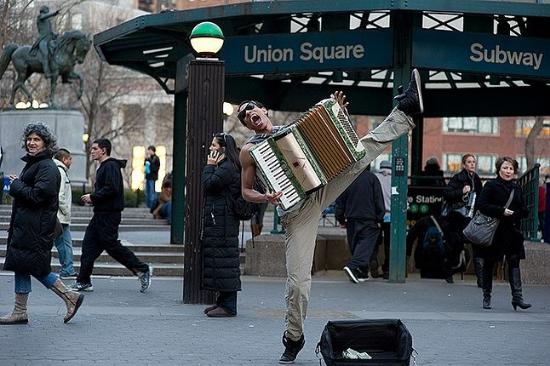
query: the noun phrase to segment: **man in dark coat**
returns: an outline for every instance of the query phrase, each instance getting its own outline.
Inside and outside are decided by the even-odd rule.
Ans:
[[[67,307],[67,313],[64,320],[65,324],[74,317],[83,300],[84,296],[71,291],[62,282],[51,270],[51,253],[57,225],[61,226],[57,220],[58,200],[59,187],[61,178],[58,170],[52,159],[53,152],[56,143],[56,139],[46,126],[40,123],[31,123],[25,128],[23,136],[23,146],[27,152],[26,156],[21,159],[27,163],[19,176],[9,176],[11,183],[9,192],[13,199],[12,212],[8,234],[8,241],[6,259],[4,265],[4,270],[15,271],[15,306],[12,313],[0,318],[0,325],[23,324],[28,323],[27,308],[28,295],[31,291],[31,275],[63,299]]]
[[[369,264],[378,240],[385,212],[385,207],[381,184],[374,174],[365,169],[359,176],[344,192],[336,201],[336,205],[335,214],[337,219],[342,225],[346,225],[348,243],[352,256],[351,260],[343,269],[352,282],[357,283],[368,280]]]
[[[91,275],[93,271],[94,262],[104,250],[112,257],[127,268],[139,278],[141,288],[139,292],[144,292],[150,287],[152,272],[152,267],[139,260],[132,251],[122,245],[118,239],[118,230],[121,220],[121,213],[124,208],[124,192],[122,175],[120,169],[126,166],[126,160],[121,160],[110,157],[111,149],[111,142],[107,139],[98,139],[92,144],[91,151],[92,159],[101,163],[96,173],[95,191],[90,194],[86,194],[81,197],[82,202],[94,205],[94,214],[87,228],[83,239],[80,272],[72,288],[78,291],[93,291],[91,280]]]
[[[158,178],[158,174],[160,167],[160,160],[156,153],[156,147],[152,145],[147,148],[147,157],[144,162],[145,168],[145,177],[146,183],[145,187],[146,203],[148,208],[153,208],[157,197],[156,196],[155,185]]]

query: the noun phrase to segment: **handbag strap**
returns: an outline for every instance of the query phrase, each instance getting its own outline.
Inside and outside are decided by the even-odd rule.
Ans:
[[[512,190],[510,194],[509,198],[505,206],[503,207],[506,209],[508,208],[512,201],[514,196],[514,193],[515,191],[513,187]]]
[[[433,215],[430,215],[430,217],[432,220],[437,229],[442,236],[443,234],[442,230],[438,222]]]

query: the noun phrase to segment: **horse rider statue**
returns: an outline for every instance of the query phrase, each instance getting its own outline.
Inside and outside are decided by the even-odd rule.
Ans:
[[[39,14],[37,17],[37,26],[39,37],[34,43],[31,48],[31,54],[35,54],[38,49],[40,52],[40,57],[43,67],[44,74],[46,78],[51,78],[52,76],[50,64],[50,58],[53,54],[55,47],[55,41],[58,35],[52,31],[51,18],[57,16],[60,10],[50,13],[49,7],[44,5],[40,9]]]

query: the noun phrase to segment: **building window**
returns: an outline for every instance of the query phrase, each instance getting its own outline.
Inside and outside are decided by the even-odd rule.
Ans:
[[[535,123],[535,118],[523,118],[516,120],[516,137],[527,137],[529,133],[533,127]],[[539,133],[538,137],[550,137],[550,119],[545,119],[543,123],[543,128]]]
[[[443,169],[446,175],[450,175],[459,172],[462,168],[462,156],[466,153],[451,153],[443,155]],[[476,155],[476,170],[479,175],[485,176],[494,174],[494,168],[496,160],[496,156],[492,155]]]
[[[495,135],[498,134],[498,118],[486,117],[445,117],[443,120],[443,131],[451,133],[459,133],[482,134],[491,134]]]
[[[462,165],[461,161],[462,157],[463,154],[444,154],[443,157],[443,165],[442,169],[443,169],[445,173],[449,174],[458,172],[462,169]]]

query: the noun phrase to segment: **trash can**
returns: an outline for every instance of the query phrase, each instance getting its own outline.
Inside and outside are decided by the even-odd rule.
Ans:
[[[388,366],[398,366],[409,365],[411,356],[413,351],[411,335],[403,323],[398,319],[378,319],[374,320],[359,320],[329,321],[323,331],[316,352],[321,354],[327,366],[351,365]],[[355,351],[368,353],[371,359],[353,359],[345,358],[343,353],[350,348]]]

